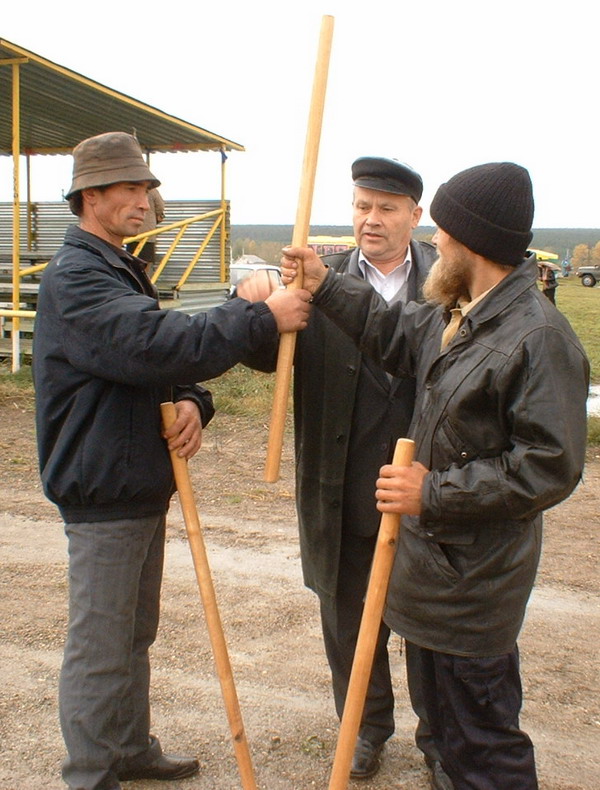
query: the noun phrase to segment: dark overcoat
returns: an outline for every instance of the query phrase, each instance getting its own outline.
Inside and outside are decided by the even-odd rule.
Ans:
[[[375,482],[381,465],[386,463],[395,440],[408,430],[414,403],[414,379],[409,376],[390,380],[381,367],[365,359],[349,338],[318,310],[312,310],[308,328],[297,335],[294,374],[294,415],[296,470],[296,496],[304,583],[323,599],[334,600],[337,588],[340,548],[344,531],[370,536],[377,531],[380,518],[375,506]],[[422,285],[436,256],[435,248],[429,243],[412,241],[411,246],[412,264],[406,294],[408,300],[422,300]],[[359,253],[357,249],[324,257],[324,262],[334,270],[362,277],[358,264]],[[247,363],[266,371],[274,369],[274,342],[270,357],[263,346],[263,363],[254,355]]]

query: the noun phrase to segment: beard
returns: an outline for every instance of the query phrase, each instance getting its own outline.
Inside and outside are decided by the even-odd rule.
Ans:
[[[461,301],[470,301],[469,288],[469,275],[471,271],[471,263],[462,258],[456,257],[447,260],[440,255],[431,268],[423,287],[423,294],[426,300],[441,305],[447,309],[452,309]]]

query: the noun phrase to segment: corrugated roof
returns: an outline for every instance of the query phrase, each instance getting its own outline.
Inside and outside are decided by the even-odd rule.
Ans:
[[[16,58],[25,60],[20,67],[20,130],[21,152],[25,154],[69,154],[77,143],[86,138],[106,131],[122,131],[135,133],[144,151],[170,152],[208,150],[245,150],[242,145],[175,117],[48,60],[4,39],[0,39],[0,155],[12,155],[12,67],[5,64]]]

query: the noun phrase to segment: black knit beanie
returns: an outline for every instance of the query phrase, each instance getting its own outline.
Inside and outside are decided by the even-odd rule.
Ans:
[[[503,162],[483,164],[464,170],[439,187],[431,204],[430,215],[435,223],[453,238],[474,252],[492,261],[503,264],[520,265],[533,236],[531,229],[534,211],[534,205],[531,180],[527,169],[513,163]]]

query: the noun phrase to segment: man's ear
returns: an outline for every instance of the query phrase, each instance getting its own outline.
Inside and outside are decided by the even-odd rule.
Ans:
[[[423,213],[423,209],[420,205],[416,205],[413,211],[412,220],[412,229],[416,228],[419,224]]]
[[[92,187],[90,188],[86,188],[81,191],[83,201],[93,205],[97,199],[98,190]]]

